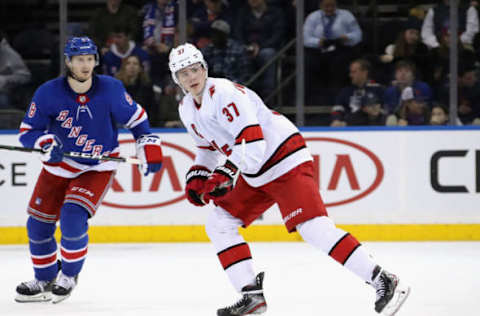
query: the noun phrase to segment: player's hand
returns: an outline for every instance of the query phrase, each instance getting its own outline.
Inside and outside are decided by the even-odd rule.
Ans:
[[[208,202],[210,200],[215,200],[225,195],[232,190],[235,183],[235,180],[239,171],[237,167],[231,162],[228,159],[225,164],[216,168],[209,177],[205,184],[204,193],[204,200]]]
[[[186,182],[185,193],[190,203],[196,206],[203,206],[209,203],[203,199],[202,192],[204,191],[205,183],[210,175],[210,171],[205,167],[198,165],[193,165],[189,170],[186,175]]]
[[[137,157],[143,162],[139,167],[140,171],[146,176],[150,173],[154,173],[159,171],[162,166],[162,162],[163,158],[161,146],[160,147],[161,142],[159,137],[152,134],[140,136],[136,141],[136,147]]]
[[[63,152],[62,145],[58,137],[53,134],[46,134],[37,139],[36,144],[42,151],[40,158],[43,162],[50,163],[58,163],[62,161],[63,157]]]

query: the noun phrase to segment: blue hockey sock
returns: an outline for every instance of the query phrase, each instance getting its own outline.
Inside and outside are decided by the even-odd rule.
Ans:
[[[61,244],[62,266],[62,272],[68,276],[76,276],[81,270],[87,254],[88,238],[88,212],[82,207],[78,205],[70,203],[65,203],[61,209],[60,224],[62,233]]]
[[[27,229],[29,241],[29,246],[36,279],[46,281],[52,280],[56,277],[58,272],[57,261],[57,244],[54,238],[54,234],[56,226],[54,223],[48,223],[42,222],[30,216],[27,221]]]

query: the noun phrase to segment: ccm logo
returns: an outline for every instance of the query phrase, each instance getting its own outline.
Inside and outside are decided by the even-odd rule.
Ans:
[[[322,194],[326,207],[338,206],[353,202],[363,198],[370,194],[379,186],[383,179],[384,175],[384,168],[379,158],[370,150],[358,144],[346,140],[326,137],[312,137],[306,139],[309,148],[312,153],[314,160],[314,176]]]
[[[110,207],[124,209],[148,209],[157,208],[173,204],[181,201],[186,198],[183,187],[187,166],[191,165],[195,157],[194,153],[176,144],[162,141],[162,147],[164,150],[164,156],[162,168],[159,172],[147,177],[142,176],[136,165],[124,166],[118,169],[110,190],[102,204]],[[126,146],[131,146],[129,152],[134,152],[134,148],[135,140],[121,140],[119,145]]]
[[[450,160],[453,159],[458,160],[462,167],[458,166],[458,170],[465,169],[465,160],[460,160],[458,159],[467,156],[468,150],[442,150],[434,153],[431,158],[430,167],[430,179],[431,185],[434,190],[438,192],[445,193],[470,193],[466,186],[462,185],[453,185],[441,184],[439,179],[440,177],[440,169],[439,165],[441,160],[454,162]],[[470,161],[470,163],[467,168],[469,170],[475,170],[475,192],[480,193],[480,150],[475,150],[475,156],[474,161]],[[449,179],[450,181],[453,179]]]

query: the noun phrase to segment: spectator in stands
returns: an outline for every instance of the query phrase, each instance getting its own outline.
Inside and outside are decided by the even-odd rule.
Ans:
[[[9,44],[1,29],[0,32],[0,108],[9,108],[13,107],[10,96],[11,90],[23,84],[28,83],[31,77],[31,74],[21,57]]]
[[[242,43],[247,45],[247,50],[253,62],[253,68],[256,72],[275,55],[278,49],[282,46],[286,32],[286,25],[283,11],[276,7],[267,5],[266,0],[248,0],[248,6],[243,7],[237,17],[235,30],[236,32],[235,37]],[[273,91],[275,87],[276,70],[275,68],[276,62],[266,69],[260,80],[262,81],[257,85],[257,90],[263,98],[268,97]]]
[[[346,85],[348,66],[357,54],[356,47],[362,40],[362,32],[355,17],[349,11],[337,8],[336,0],[321,0],[320,5],[320,10],[315,11],[308,15],[303,28],[305,51],[306,87],[307,103],[315,102],[319,102],[319,97],[312,92],[319,91],[319,88],[324,88],[323,95],[336,95],[341,87]],[[326,102],[332,102],[328,96]]]
[[[373,92],[367,92],[361,99],[361,108],[357,111],[346,116],[346,122],[348,126],[380,126],[385,125],[386,118],[383,112],[383,110],[380,97]]]
[[[153,84],[165,94],[171,95],[175,93],[175,85],[171,82],[168,64],[168,55],[175,42],[175,35],[177,20],[176,14],[177,12],[175,0],[154,0],[147,3],[142,9],[141,13],[143,17],[143,41],[144,47],[150,55],[151,61],[151,69],[150,74]]]
[[[416,80],[415,75],[415,66],[411,61],[401,60],[395,64],[395,79],[389,87],[385,90],[384,99],[384,107],[388,114],[393,113],[397,111],[402,102],[401,97],[403,91],[408,87],[413,89],[417,95],[421,95],[424,100],[427,104],[430,104],[432,100],[432,92],[430,86],[425,82]]]
[[[208,65],[209,76],[214,77],[224,77],[238,83],[245,84],[250,77],[251,73],[250,69],[251,67],[245,45],[229,37],[230,31],[230,26],[226,21],[220,20],[215,20],[211,26],[211,34],[212,42],[201,50]]]
[[[89,22],[89,34],[93,40],[98,46],[102,55],[103,55],[107,52],[114,40],[113,37],[113,29],[116,25],[123,24],[128,24],[131,31],[132,29],[132,34],[136,34],[137,30],[137,9],[131,6],[123,4],[121,0],[106,0],[106,6],[97,10],[96,11]]]
[[[123,82],[126,90],[137,103],[141,104],[143,108],[147,111],[150,123],[154,124],[152,119],[157,117],[155,112],[157,108],[155,103],[153,87],[147,71],[145,69],[139,56],[132,54],[121,60],[121,66],[118,72],[116,72],[115,77]]]
[[[391,125],[405,126],[410,125],[425,125],[429,124],[430,116],[430,110],[428,102],[426,96],[422,94],[420,90],[416,90],[409,86],[403,90],[401,95],[400,106],[397,110],[393,115],[393,121],[396,120],[396,124],[392,123],[388,124]],[[388,121],[392,121],[390,117]]]
[[[441,93],[447,80],[448,82],[450,65],[450,32],[446,27],[439,36],[440,46],[431,50],[430,59],[430,63],[434,66],[431,72],[429,81],[435,91],[437,96]],[[468,65],[468,67],[473,67],[476,62],[476,56],[474,51],[467,47],[459,41],[458,44],[458,60],[462,62],[463,65]]]
[[[384,89],[382,86],[370,79],[371,63],[365,59],[356,59],[350,65],[350,71],[349,75],[351,79],[351,85],[343,88],[342,89],[336,99],[335,104],[343,107],[343,111],[348,114],[355,112],[361,108],[361,99],[369,92],[374,93],[382,104]]]
[[[442,32],[445,28],[449,28],[450,9],[449,4],[450,0],[440,0],[440,3],[429,9],[423,23],[421,31],[421,36],[424,43],[430,48],[435,48],[440,46],[439,37]],[[467,8],[460,6],[458,12],[458,29],[461,34],[460,37],[460,41],[465,45],[471,45],[475,35],[479,30],[479,20],[478,13],[474,5],[471,5]]]
[[[112,76],[119,70],[123,59],[131,55],[136,55],[140,60],[143,67],[147,73],[150,71],[150,58],[147,52],[137,45],[132,39],[132,31],[128,24],[119,24],[114,27],[113,32],[113,42],[110,47],[110,48],[105,54],[103,58],[103,73]]]
[[[412,61],[415,65],[417,70],[417,76],[420,78],[425,80],[426,75],[431,69],[429,58],[429,51],[426,45],[420,41],[420,32],[422,21],[415,17],[409,16],[404,29],[398,35],[395,43],[388,45],[385,50],[385,54],[380,56],[380,61],[386,65],[382,71],[388,76],[388,81],[390,81],[393,76],[393,65],[400,60],[405,59]]]
[[[195,42],[197,47],[200,49],[204,47],[210,43],[210,34],[212,30],[211,26],[213,22],[220,19],[225,21],[232,26],[233,18],[226,4],[221,0],[204,0],[204,5],[196,10],[193,15],[190,19],[192,28],[192,32],[193,42]]]
[[[441,104],[435,104],[432,108],[429,121],[430,125],[448,125],[449,123],[449,112],[448,108]],[[454,125],[462,125],[461,121],[457,119],[457,123]]]
[[[464,64],[460,61],[458,76],[458,99],[457,104],[458,112],[458,116],[462,124],[472,124],[475,119],[480,118],[480,85],[478,81],[474,66],[470,64]],[[447,79],[440,94],[440,101],[445,104],[449,104],[449,82]]]
[[[178,106],[178,102],[175,98],[171,96],[163,95],[156,94],[157,101],[158,107],[158,114],[156,122],[157,126],[161,126],[167,128],[177,128],[184,127],[179,117]]]

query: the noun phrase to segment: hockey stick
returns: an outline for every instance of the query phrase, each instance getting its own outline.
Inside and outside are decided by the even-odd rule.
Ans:
[[[239,176],[241,172],[240,171],[243,166],[245,162],[245,158],[246,142],[244,137],[241,142],[241,159],[239,165],[239,170],[235,176],[233,180],[233,186],[235,186]]]
[[[114,157],[103,155],[95,155],[86,153],[76,152],[63,152],[64,157],[73,158],[80,158],[93,160],[121,162],[131,164],[142,164],[141,160],[136,158],[122,157]],[[27,148],[16,146],[4,145],[0,145],[0,149],[15,151],[27,152],[31,153],[32,152],[43,153],[42,149],[32,148]]]

